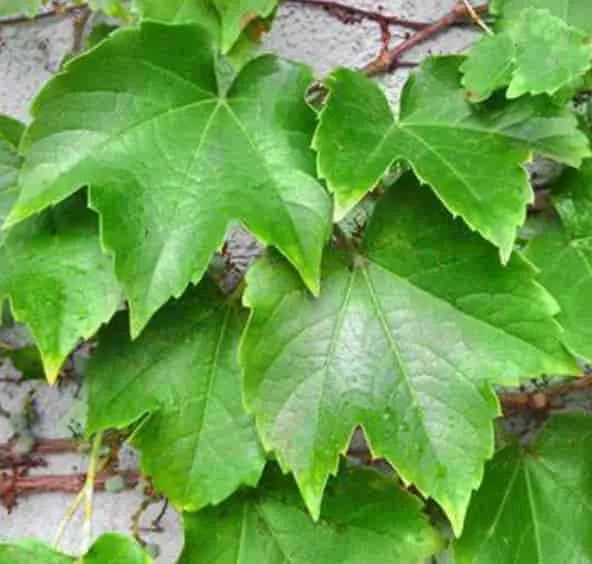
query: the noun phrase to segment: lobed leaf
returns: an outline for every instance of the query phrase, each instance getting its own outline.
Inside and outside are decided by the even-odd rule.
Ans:
[[[22,164],[22,160],[18,153],[18,146],[24,130],[24,125],[8,116],[0,115],[0,224],[3,223],[18,196],[18,175]],[[6,234],[0,233],[0,245]]]
[[[560,180],[560,193],[553,199],[562,221],[557,221],[541,236],[531,241],[526,250],[526,256],[540,268],[539,280],[554,296],[562,307],[558,319],[565,330],[564,340],[567,346],[582,358],[592,362],[592,161],[586,161],[581,171],[568,171]]]
[[[256,416],[258,429],[266,450],[273,451],[283,469],[292,471],[311,514],[318,519],[327,476],[336,472],[339,454],[346,451],[353,428],[363,426],[374,456],[386,457],[403,479],[440,504],[459,534],[471,493],[481,482],[484,461],[494,453],[492,421],[500,412],[491,384],[512,385],[544,373],[575,373],[578,367],[559,342],[560,330],[553,317],[559,309],[548,293],[534,281],[536,270],[517,253],[504,269],[495,258],[495,250],[448,215],[433,195],[408,175],[380,202],[366,234],[363,254],[354,258],[352,266],[341,254],[329,253],[325,261],[320,298],[312,299],[286,264],[269,257],[257,263],[248,273],[245,303],[253,310],[241,346],[241,362],[245,371],[245,401]]]
[[[207,29],[220,45],[223,52],[228,53],[238,40],[242,32],[251,21],[256,18],[267,18],[272,14],[277,4],[277,0],[135,0],[135,5],[142,18],[174,23],[196,23]]]
[[[144,22],[140,28],[117,31],[91,51],[68,64],[65,71],[48,82],[33,106],[34,120],[21,144],[26,158],[21,177],[22,192],[6,223],[10,226],[68,196],[82,185],[89,185],[91,205],[100,213],[103,245],[115,254],[116,271],[130,304],[132,335],[137,336],[153,314],[171,297],[180,295],[190,282],[199,282],[214,251],[221,245],[229,225],[241,221],[262,241],[276,246],[298,269],[310,290],[317,293],[321,254],[330,229],[330,199],[314,175],[314,156],[309,147],[316,116],[303,99],[312,77],[309,69],[266,55],[245,66],[225,96],[219,93],[215,75],[214,54],[207,33],[198,27]]]
[[[149,414],[134,435],[134,443],[141,451],[141,465],[144,473],[152,477],[155,485],[177,506],[187,510],[195,510],[210,503],[218,503],[227,497],[241,484],[256,485],[263,469],[265,458],[257,437],[253,419],[246,413],[242,403],[242,380],[237,358],[238,343],[244,326],[245,314],[237,304],[225,298],[205,280],[197,289],[189,291],[179,302],[172,302],[160,311],[137,340],[130,342],[126,329],[127,319],[122,314],[100,334],[100,344],[88,369],[89,387],[87,432],[92,433],[110,428],[123,428]]]
[[[464,533],[454,546],[455,561],[459,564],[512,562],[550,563],[592,562],[592,535],[588,525],[592,516],[592,495],[589,485],[592,472],[591,442],[592,430],[592,418],[586,414],[574,412],[556,415],[546,423],[533,444],[525,447],[509,446],[500,451],[487,466],[483,486],[474,494],[468,513]]]
[[[305,512],[298,494],[290,479],[283,476],[274,468],[269,468],[257,490],[240,492],[220,506],[184,515],[185,545],[179,564],[229,564],[237,562],[276,564],[325,564],[329,562],[348,564],[377,564],[385,562],[416,562],[429,557],[442,547],[442,540],[421,512],[421,504],[417,499],[402,490],[395,480],[368,469],[354,468],[343,471],[329,486],[324,501],[321,522],[313,523]]]
[[[0,304],[4,298],[9,298],[15,319],[28,326],[40,351],[46,375],[50,382],[54,382],[65,359],[80,340],[93,336],[100,326],[111,318],[121,302],[121,288],[115,277],[111,258],[103,254],[100,247],[96,215],[86,209],[82,197],[74,196],[56,208],[26,221],[10,230],[0,247]]]
[[[576,119],[570,111],[552,106],[544,99],[517,100],[514,104],[496,101],[486,108],[476,108],[468,103],[460,83],[459,67],[464,59],[459,57],[437,57],[424,62],[420,71],[409,79],[403,92],[399,119],[395,121],[386,99],[377,84],[357,73],[343,69],[334,72],[328,81],[330,93],[313,142],[318,154],[318,171],[335,194],[336,215],[339,220],[376,184],[395,161],[406,160],[422,181],[428,183],[451,212],[462,217],[466,224],[500,248],[502,259],[507,262],[512,250],[517,228],[524,222],[527,205],[533,197],[523,165],[533,150],[576,167],[589,152],[587,137],[577,129]]]

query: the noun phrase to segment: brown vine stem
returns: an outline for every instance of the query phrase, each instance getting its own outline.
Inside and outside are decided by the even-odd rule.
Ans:
[[[565,406],[562,398],[579,391],[592,390],[592,373],[585,376],[577,378],[541,389],[527,392],[516,392],[500,393],[499,398],[503,409],[504,415],[508,416],[523,411],[531,411],[543,413],[553,408],[561,408]]]
[[[344,23],[357,23],[363,20],[373,21],[379,24],[381,28],[395,25],[411,29],[418,30],[423,29],[430,24],[391,15],[384,14],[380,11],[372,11],[343,4],[339,2],[330,0],[285,0],[284,4],[298,4],[312,7],[322,9],[334,16]]]
[[[87,4],[67,5],[60,4],[50,10],[40,13],[32,17],[24,16],[14,16],[0,19],[0,29],[2,26],[11,25],[24,24],[46,19],[51,18],[68,16],[69,14],[87,10],[88,8]]]
[[[435,22],[420,29],[411,35],[405,40],[392,49],[382,50],[377,57],[361,70],[368,76],[373,76],[391,71],[396,68],[400,57],[409,50],[441,33],[451,27],[460,23],[468,21],[472,21],[472,12],[479,15],[488,13],[488,4],[481,4],[477,6],[473,6],[470,11],[463,1],[455,5],[450,12],[446,14]]]
[[[84,472],[74,474],[31,476],[14,476],[0,475],[0,500],[5,502],[12,497],[35,494],[56,492],[73,494],[78,493],[85,483],[87,476]],[[104,491],[108,480],[119,475],[124,480],[126,487],[131,488],[135,487],[142,477],[138,471],[120,471],[118,472],[101,472],[96,475],[94,483],[96,491]]]

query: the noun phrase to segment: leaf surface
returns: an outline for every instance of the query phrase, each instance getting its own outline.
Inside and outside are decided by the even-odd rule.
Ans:
[[[217,503],[227,497],[241,484],[255,485],[266,462],[256,434],[253,418],[245,412],[242,402],[242,381],[237,356],[238,344],[244,325],[245,312],[235,303],[228,301],[205,280],[197,289],[189,291],[181,300],[172,302],[162,309],[139,338],[130,343],[125,316],[120,316],[100,335],[100,344],[88,370],[89,386],[89,412],[87,430],[91,433],[110,428],[123,428],[150,412],[149,417],[134,435],[134,444],[140,448],[142,469],[176,506],[189,510],[195,510],[209,503]]]
[[[0,3],[0,17],[17,15],[18,14],[22,14],[31,17],[35,16],[39,11],[44,3],[44,0],[3,0]]]
[[[265,18],[271,15],[277,4],[277,0],[134,0],[141,17],[173,23],[197,23],[206,28],[221,46],[223,52],[227,53],[234,46],[242,32],[251,21],[256,18]]]
[[[93,50],[68,64],[65,71],[50,81],[34,103],[34,120],[22,143],[26,158],[21,177],[22,193],[7,222],[11,225],[58,201],[82,185],[89,185],[92,205],[101,215],[103,245],[115,253],[116,271],[130,301],[132,333],[136,337],[154,312],[172,296],[180,296],[190,281],[200,280],[214,251],[221,245],[229,225],[242,221],[261,241],[276,246],[296,267],[311,290],[317,293],[321,253],[330,230],[331,200],[314,176],[314,156],[309,147],[315,124],[314,113],[304,101],[304,93],[312,79],[309,69],[265,55],[246,65],[225,96],[218,94],[211,41],[201,28],[144,22],[140,29],[119,30]]]
[[[265,476],[257,490],[241,492],[218,507],[205,509],[197,513],[184,515],[185,545],[179,564],[233,564],[237,562],[275,564],[324,564],[328,563],[359,564],[381,564],[385,562],[409,563],[419,561],[433,554],[441,548],[443,542],[429,524],[417,499],[403,491],[394,479],[382,476],[373,470],[357,468],[345,470],[329,486],[324,501],[321,522],[313,523],[305,511],[298,493],[291,480],[272,467],[266,471]]]
[[[327,255],[320,299],[311,299],[286,264],[269,257],[255,264],[247,275],[246,304],[253,310],[241,345],[241,362],[245,370],[245,400],[255,415],[265,448],[274,452],[283,468],[292,471],[312,516],[317,518],[327,477],[336,471],[339,454],[346,451],[353,428],[362,425],[375,456],[384,456],[407,482],[414,483],[422,493],[435,499],[447,513],[457,534],[461,529],[471,491],[480,484],[484,461],[493,454],[492,420],[500,411],[490,384],[511,385],[543,373],[574,373],[578,369],[559,342],[559,328],[552,316],[558,311],[555,301],[534,280],[536,270],[517,253],[504,269],[495,258],[495,249],[450,218],[434,196],[408,175],[379,205],[369,226],[362,256],[355,257],[353,267],[337,253]]]
[[[550,226],[543,235],[531,241],[527,248],[526,253],[529,259],[540,268],[539,280],[554,296],[562,307],[558,319],[565,330],[564,338],[568,347],[583,358],[592,361],[592,161],[587,161],[580,171],[569,171],[559,180],[560,192],[554,199],[554,203],[562,219]]]
[[[592,535],[589,525],[592,518],[592,492],[590,488],[590,477],[592,473],[592,419],[589,415],[573,412],[554,416],[540,432],[534,443],[528,447],[509,446],[498,452],[493,460],[488,463],[483,484],[472,498],[463,535],[455,544],[455,562],[459,564],[514,562],[529,564],[592,563]]]
[[[15,318],[28,326],[40,351],[48,381],[53,382],[57,377],[62,363],[80,339],[89,338],[116,312],[121,300],[121,287],[115,277],[112,259],[101,252],[96,215],[86,209],[81,197],[77,195],[60,205],[11,229],[0,246],[0,299],[9,298]]]
[[[151,559],[133,539],[117,534],[109,533],[101,536],[81,559],[61,554],[45,543],[35,540],[25,540],[12,544],[0,544],[0,564],[72,564],[76,561],[85,564],[145,564],[151,564]]]
[[[0,115],[0,225],[3,223],[16,199],[18,195],[18,176],[22,161],[17,149],[24,130],[23,124],[6,116]],[[6,235],[0,232],[0,244]]]
[[[524,222],[527,203],[533,199],[523,164],[534,150],[560,161],[577,166],[589,152],[587,139],[577,128],[575,117],[568,111],[551,106],[546,99],[520,100],[515,103],[497,103],[477,109],[467,101],[460,83],[459,67],[464,59],[460,57],[437,57],[424,62],[420,71],[409,79],[403,92],[399,119],[395,120],[385,97],[374,82],[353,71],[342,69],[332,74],[328,82],[330,93],[314,139],[314,145],[318,152],[318,171],[335,194],[337,219],[341,218],[379,181],[395,160],[408,161],[420,179],[429,184],[451,212],[462,217],[466,223],[499,248],[504,261],[508,259],[513,246],[517,227]]]

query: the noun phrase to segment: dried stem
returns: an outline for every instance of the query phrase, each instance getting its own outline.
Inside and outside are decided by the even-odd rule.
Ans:
[[[82,10],[88,9],[87,4],[78,4],[76,5],[59,5],[53,9],[38,14],[32,17],[24,16],[14,16],[0,19],[0,29],[2,26],[32,23],[41,20],[58,17],[65,17],[72,13],[76,13]]]
[[[379,11],[372,11],[343,4],[339,2],[330,0],[285,0],[285,4],[298,4],[312,7],[322,9],[334,16],[344,23],[358,23],[363,20],[373,21],[379,24],[381,28],[395,25],[411,29],[418,30],[426,27],[428,23],[398,17],[393,15],[386,15]]]
[[[378,56],[361,70],[368,76],[373,76],[393,70],[397,65],[401,56],[408,51],[420,44],[444,31],[452,26],[471,18],[471,14],[464,3],[455,4],[453,9],[448,13],[435,22],[419,30],[411,35],[405,40],[392,49],[383,50]],[[485,14],[488,10],[487,4],[482,4],[471,8],[477,14]]]

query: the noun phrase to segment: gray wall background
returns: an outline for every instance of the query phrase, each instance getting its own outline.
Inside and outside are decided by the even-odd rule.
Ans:
[[[360,67],[372,59],[380,47],[380,33],[377,25],[371,22],[345,25],[323,11],[294,4],[285,4],[280,7],[272,32],[265,38],[264,49],[311,65],[319,78],[336,66]],[[57,69],[64,54],[70,50],[74,38],[71,18],[59,17],[28,23],[0,26],[0,112],[29,122],[28,108],[32,98]],[[75,387],[51,388],[41,384],[16,385],[0,383],[0,405],[10,411],[20,411],[28,394],[34,389],[40,418],[34,429],[37,436],[54,438],[71,436],[70,425],[84,420],[84,402],[75,397]],[[45,494],[19,498],[18,506],[10,515],[0,507],[0,541],[29,537],[34,537],[51,542],[72,496],[60,494]],[[129,490],[116,494],[100,493],[96,496],[93,529],[95,537],[110,530],[129,533],[132,513],[138,508],[143,498],[140,492]],[[342,0],[345,4],[374,10],[383,5],[384,13],[420,20],[431,21],[449,11],[456,0]],[[144,533],[144,538],[159,545],[162,553],[157,562],[173,563],[183,547],[178,515],[170,508],[163,521],[164,533]],[[418,61],[431,52],[463,52],[476,37],[469,28],[454,28],[444,35],[413,50],[407,60]],[[60,473],[83,472],[86,464],[85,455],[53,456],[48,467],[32,473]],[[379,79],[394,104],[408,71],[398,70],[392,74]],[[80,549],[80,519],[74,519],[64,539],[63,548],[74,553]],[[0,416],[0,443],[6,442],[13,433],[10,424]],[[143,523],[149,524],[160,508],[157,504],[144,515]],[[406,30],[399,29],[393,34],[392,45],[401,40]],[[123,463],[132,466],[135,462],[134,455],[128,452]],[[10,375],[10,368],[0,368],[0,376]]]

